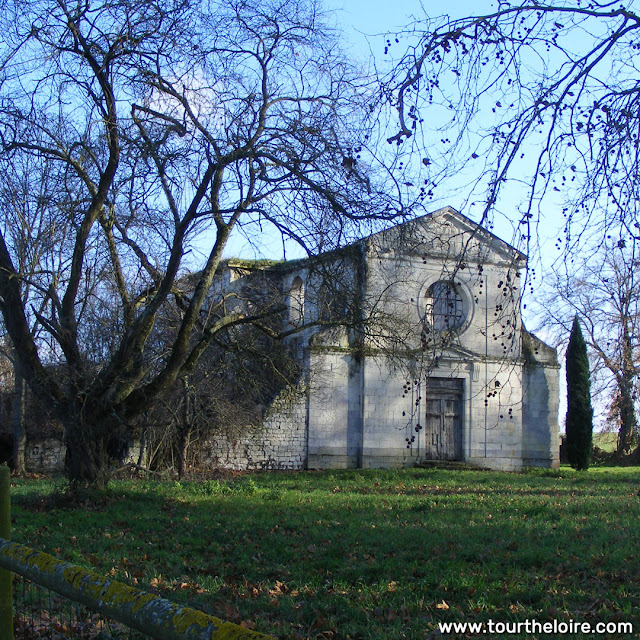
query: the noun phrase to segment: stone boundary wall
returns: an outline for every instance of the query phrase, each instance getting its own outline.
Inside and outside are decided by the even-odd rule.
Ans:
[[[25,450],[25,466],[28,471],[38,473],[48,473],[62,471],[64,467],[66,448],[64,444],[60,439],[54,438],[46,438],[32,442],[28,441]]]
[[[255,426],[247,426],[244,433],[219,435],[197,445],[198,463],[202,468],[233,470],[259,470],[264,469],[299,470],[307,467],[307,393],[303,383],[287,388],[280,393],[266,411],[262,424]],[[64,443],[56,438],[49,438],[27,443],[24,462],[28,471],[39,473],[59,472],[63,470],[66,450]],[[125,462],[133,462],[137,460],[139,443],[134,443]]]

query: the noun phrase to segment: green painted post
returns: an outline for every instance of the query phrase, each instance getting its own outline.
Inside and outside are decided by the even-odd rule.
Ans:
[[[0,568],[0,640],[14,640],[13,622],[12,573],[5,569]],[[11,533],[10,496],[10,470],[5,464],[0,467],[0,537],[10,541]]]

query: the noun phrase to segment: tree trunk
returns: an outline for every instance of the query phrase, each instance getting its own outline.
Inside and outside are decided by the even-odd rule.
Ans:
[[[633,397],[634,385],[637,374],[633,356],[634,352],[633,345],[632,332],[629,327],[629,317],[627,313],[623,320],[622,354],[621,373],[618,378],[619,396],[619,412],[620,424],[617,451],[618,455],[625,455],[630,452],[637,429],[637,421]]]
[[[140,441],[140,445],[137,463],[137,467],[147,467],[149,464],[145,464],[145,450],[147,446],[146,441],[147,428],[143,427],[141,432]]]
[[[625,378],[620,380],[619,387],[620,398],[619,401],[619,412],[620,424],[618,437],[617,450],[617,455],[625,455],[629,453],[632,446],[632,442],[637,426],[637,421],[632,393],[632,386],[633,382]]]
[[[25,469],[25,459],[26,437],[25,421],[26,403],[26,385],[23,377],[14,369],[14,389],[13,424],[13,470],[19,473],[24,473]]]
[[[109,464],[108,445],[112,432],[112,425],[95,422],[90,426],[80,420],[74,420],[72,424],[65,425],[65,439],[66,449],[65,470],[72,490],[76,490],[83,486],[92,486],[98,488],[105,488],[109,480],[111,468]]]
[[[188,380],[185,376],[183,379],[183,418],[179,426],[178,459],[178,479],[182,479],[185,471],[186,461],[187,446],[190,429],[189,395],[189,385]]]

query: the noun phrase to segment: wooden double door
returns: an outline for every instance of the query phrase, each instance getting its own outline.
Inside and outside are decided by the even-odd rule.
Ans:
[[[463,380],[452,378],[428,378],[426,382],[426,389],[424,394],[426,407],[425,426],[425,459],[442,460],[463,460],[463,441],[462,416]]]

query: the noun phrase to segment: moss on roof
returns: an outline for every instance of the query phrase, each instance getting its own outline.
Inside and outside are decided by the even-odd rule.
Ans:
[[[262,259],[247,259],[232,257],[223,259],[222,263],[226,263],[226,265],[230,267],[254,269],[269,268],[284,263],[284,260]]]

